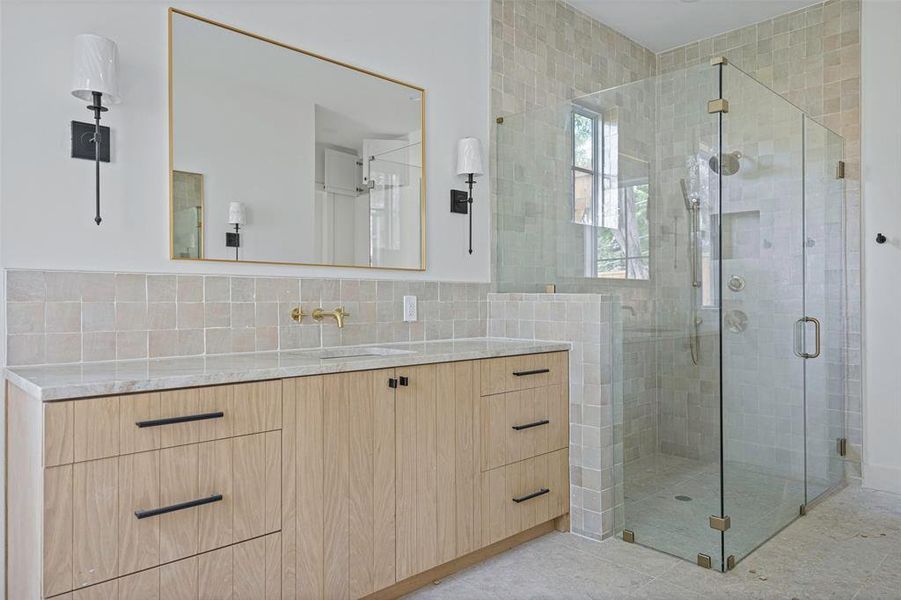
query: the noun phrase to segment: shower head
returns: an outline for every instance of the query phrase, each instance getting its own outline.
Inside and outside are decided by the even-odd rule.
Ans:
[[[720,161],[717,155],[712,156],[709,160],[709,165],[712,171],[723,176],[731,176],[738,172],[740,168],[740,159],[743,155],[738,151],[722,154],[722,170],[720,167]]]

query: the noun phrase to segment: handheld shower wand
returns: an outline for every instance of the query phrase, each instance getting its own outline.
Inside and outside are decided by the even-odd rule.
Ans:
[[[691,278],[692,286],[697,288],[701,286],[699,275],[700,268],[699,263],[699,255],[698,232],[700,225],[700,200],[697,196],[693,196],[689,194],[687,185],[685,179],[681,179],[680,184],[686,208],[689,212],[689,258],[691,273]]]
[[[698,314],[696,292],[701,286],[700,275],[700,242],[699,238],[700,220],[700,197],[690,194],[685,179],[681,179],[680,184],[685,206],[689,214],[689,242],[688,247],[692,289],[691,296],[691,321],[689,325],[689,345],[692,362],[698,366],[700,359],[700,346],[699,329],[703,321]]]

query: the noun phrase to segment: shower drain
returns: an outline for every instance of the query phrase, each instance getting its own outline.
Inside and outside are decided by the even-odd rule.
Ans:
[[[693,500],[694,499],[689,496],[682,495],[678,495],[674,497],[675,499],[676,500],[684,502],[689,502]]]

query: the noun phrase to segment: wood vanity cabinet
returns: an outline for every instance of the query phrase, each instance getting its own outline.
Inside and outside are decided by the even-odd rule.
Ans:
[[[470,564],[485,549],[569,513],[567,356],[565,352],[504,359],[475,360],[284,380],[283,506],[284,598],[326,598],[395,597],[440,576],[442,567],[451,572],[455,563]],[[482,455],[496,445],[504,449],[495,465]],[[511,428],[525,418],[548,422],[521,430]],[[521,437],[507,437],[506,428]]]
[[[162,565],[281,531],[281,384],[273,381],[45,403],[33,400],[11,385],[9,389],[9,518],[9,598],[48,598],[75,590],[76,597],[92,597],[94,585],[125,577],[132,582],[154,579],[144,571],[169,572]]]
[[[109,599],[230,598],[265,599],[395,597],[444,574],[547,531],[569,511],[567,353],[555,353],[433,364],[127,395],[41,403],[10,385],[8,410],[9,526],[9,598]]]

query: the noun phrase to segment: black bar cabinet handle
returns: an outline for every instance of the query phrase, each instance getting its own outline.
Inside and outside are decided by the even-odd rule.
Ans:
[[[399,384],[402,386],[407,386],[409,385],[409,381],[408,377],[404,376],[400,376],[399,379]]]
[[[550,373],[550,369],[546,368],[543,369],[539,369],[523,371],[517,371],[513,372],[513,375],[518,377],[522,376],[526,376],[546,373]]]
[[[224,417],[224,412],[219,411],[215,412],[205,413],[198,414],[164,418],[151,420],[139,421],[135,422],[135,425],[140,428],[161,426],[179,423],[212,419]]]
[[[521,496],[512,498],[512,501],[516,503],[520,503],[549,493],[551,491],[547,488],[541,488],[540,490]]]
[[[389,378],[388,382],[389,388],[397,388],[398,386],[398,380],[395,378]]]
[[[512,426],[512,429],[518,431],[549,424],[551,422],[546,419],[541,420],[530,423],[520,425],[516,425]]]
[[[216,502],[223,500],[222,494],[215,494],[205,498],[197,499],[154,509],[134,511],[137,519],[142,519],[155,516]]]

